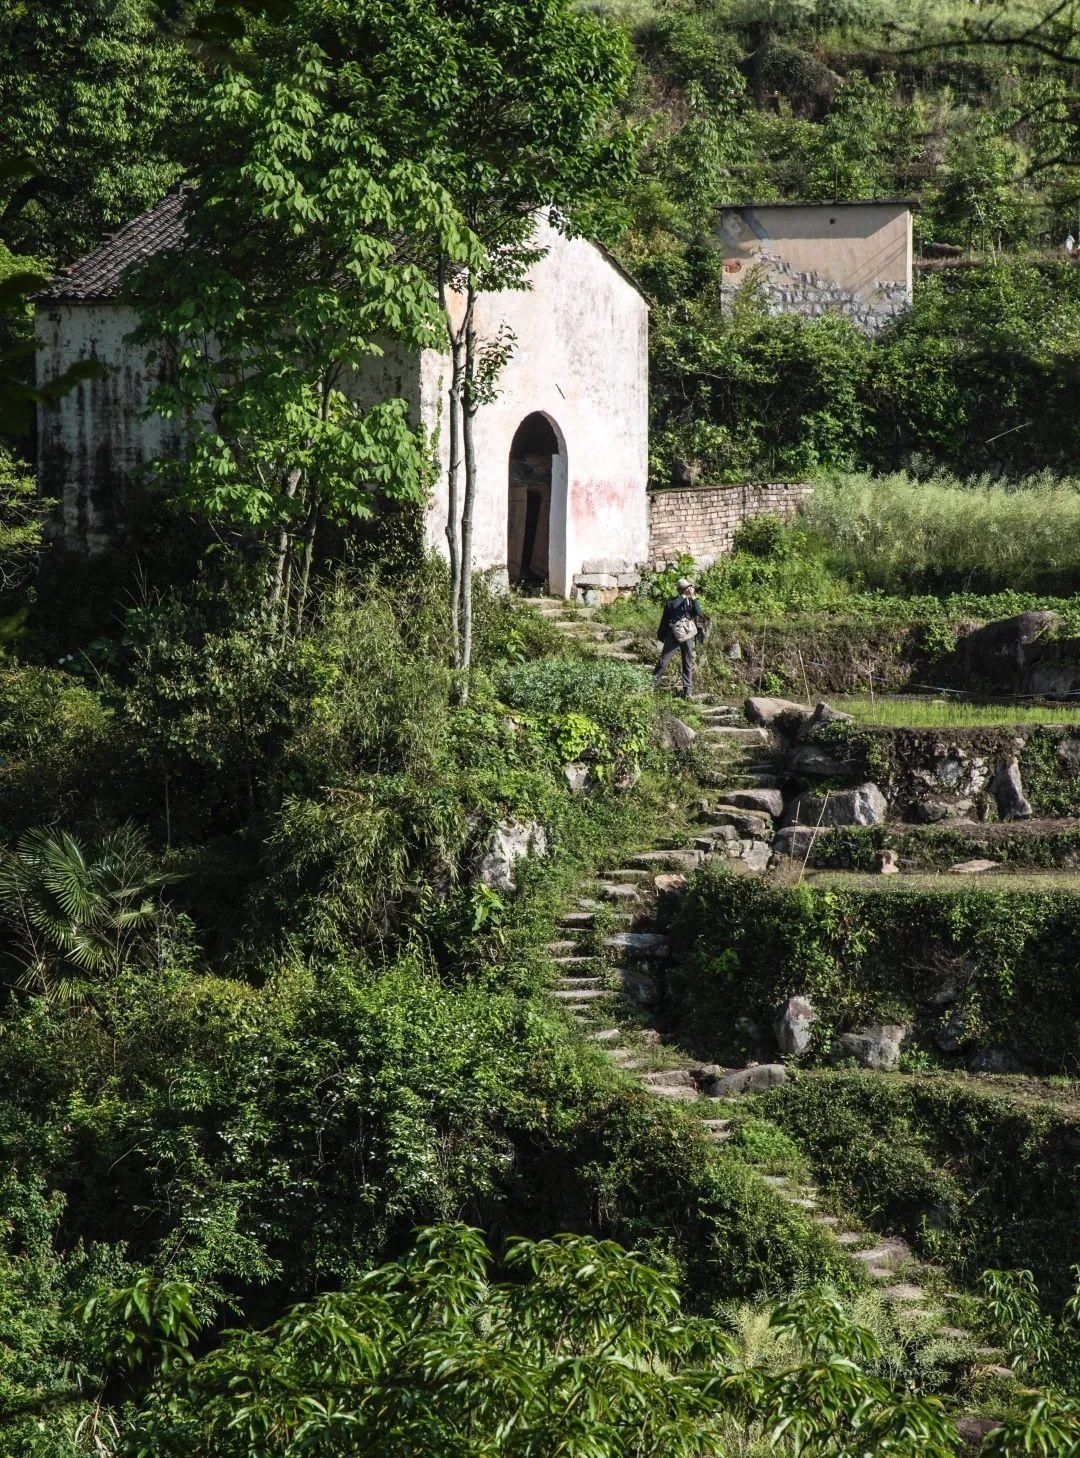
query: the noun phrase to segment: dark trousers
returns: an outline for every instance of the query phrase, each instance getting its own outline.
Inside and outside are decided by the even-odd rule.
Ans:
[[[681,643],[669,632],[665,638],[659,660],[654,671],[653,679],[654,687],[659,688],[664,673],[669,663],[676,653],[681,652],[682,678],[683,695],[689,699],[693,692],[694,652],[694,638]]]

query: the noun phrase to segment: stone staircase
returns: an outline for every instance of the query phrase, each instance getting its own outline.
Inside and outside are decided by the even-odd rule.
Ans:
[[[739,709],[704,697],[698,701],[701,723],[694,743],[703,793],[694,806],[695,820],[679,844],[652,846],[599,873],[564,912],[549,948],[554,976],[550,994],[586,1037],[602,1049],[614,1065],[655,1097],[680,1103],[716,1147],[731,1140],[742,1098],[790,1077],[783,1063],[731,1068],[698,1062],[666,1040],[650,1020],[672,952],[655,914],[661,897],[679,894],[689,873],[716,857],[735,863],[732,868],[749,874],[765,872],[773,858],[772,843],[782,806],[778,763],[769,731],[747,723]],[[900,1236],[877,1236],[824,1207],[821,1193],[812,1183],[778,1175],[761,1176],[779,1196],[830,1236],[879,1288],[901,1323],[915,1322],[952,1352],[971,1378],[1016,1379],[1000,1351],[983,1346],[949,1311],[949,1296],[934,1293],[942,1284],[941,1272],[918,1262]],[[541,598],[534,605],[570,639],[588,645],[595,654],[637,664],[646,662],[633,646],[635,635],[595,623],[596,607]]]
[[[699,866],[709,853],[692,844],[684,848],[655,847],[627,858],[627,862],[600,873],[563,914],[549,949],[554,973],[551,995],[586,1037],[601,1048],[614,1065],[653,1096],[680,1103],[706,1136],[716,1146],[731,1141],[743,1096],[788,1079],[784,1064],[728,1068],[697,1062],[668,1042],[650,1020],[672,952],[667,936],[657,927],[658,898],[678,892],[685,873]],[[876,1235],[826,1208],[820,1190],[811,1182],[777,1174],[761,1175],[778,1196],[833,1239],[877,1287],[894,1311],[900,1329],[918,1326],[927,1339],[944,1345],[949,1365],[964,1369],[969,1380],[995,1379],[1013,1384],[1017,1377],[999,1349],[983,1346],[952,1311],[953,1303],[964,1298],[944,1291],[942,1272],[918,1261],[902,1237]]]

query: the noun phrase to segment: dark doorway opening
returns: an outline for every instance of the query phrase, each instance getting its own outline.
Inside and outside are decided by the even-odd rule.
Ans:
[[[507,567],[511,583],[528,588],[538,588],[549,579],[550,515],[552,488],[553,458],[559,454],[558,438],[544,414],[532,413],[523,420],[515,433],[511,447],[509,466]]]

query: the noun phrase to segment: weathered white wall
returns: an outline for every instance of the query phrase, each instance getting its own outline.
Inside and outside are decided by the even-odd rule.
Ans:
[[[473,561],[478,569],[506,567],[510,447],[523,417],[539,410],[548,417],[561,446],[552,468],[549,557],[551,591],[565,593],[583,565],[600,561],[634,566],[648,557],[647,451],[648,313],[642,297],[593,244],[565,239],[544,223],[541,240],[550,250],[532,272],[532,289],[487,295],[479,303],[477,321],[481,339],[494,339],[503,323],[517,336],[513,354],[499,381],[497,400],[479,410],[475,429],[478,465]],[[144,353],[124,341],[137,322],[133,309],[115,304],[58,303],[38,308],[39,380],[52,378],[78,359],[96,358],[108,369],[104,379],[86,382],[51,410],[39,412],[39,480],[42,493],[62,501],[64,543],[77,551],[99,552],[122,539],[132,520],[141,470],[149,459],[179,450],[177,433],[160,417],[142,418],[159,366],[148,367]],[[436,441],[443,469],[424,521],[428,544],[445,553],[447,438],[445,423],[448,362],[437,350],[420,358],[395,345],[359,370],[349,389],[363,403],[401,396]]]
[[[65,546],[93,554],[123,539],[132,524],[137,486],[146,463],[155,456],[175,452],[178,444],[174,428],[159,416],[143,418],[149,393],[158,380],[162,365],[147,363],[145,352],[127,343],[125,337],[136,325],[135,311],[125,305],[55,302],[37,309],[37,382],[46,384],[79,360],[94,359],[106,367],[104,378],[85,381],[50,407],[38,409],[38,478],[41,495],[59,502],[60,528]]]
[[[752,277],[762,282],[774,312],[793,312],[813,317],[830,312],[843,314],[871,332],[910,306],[912,295],[912,221],[910,209],[904,203],[850,204],[838,206],[825,203],[783,207],[763,205],[724,210],[717,231],[724,257],[724,294],[730,295]]]
[[[549,251],[532,271],[532,290],[488,294],[479,301],[477,320],[481,339],[494,339],[503,323],[517,336],[513,354],[499,379],[497,400],[479,410],[476,421],[478,472],[473,558],[478,569],[504,566],[507,560],[509,454],[516,427],[532,412],[543,412],[553,427],[561,448],[553,463],[549,557],[551,592],[564,595],[586,562],[642,563],[648,555],[648,309],[639,292],[586,240],[564,238],[544,223],[537,235]],[[445,551],[447,439],[445,392],[449,365],[443,356],[430,351],[423,360],[423,420],[431,432],[438,428],[442,473],[427,516],[427,539],[433,547]]]

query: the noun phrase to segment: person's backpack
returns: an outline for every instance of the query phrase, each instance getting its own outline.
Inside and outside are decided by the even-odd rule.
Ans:
[[[689,617],[681,617],[674,622],[672,629],[672,635],[677,643],[681,644],[689,641],[697,635],[697,625],[694,619]]]

